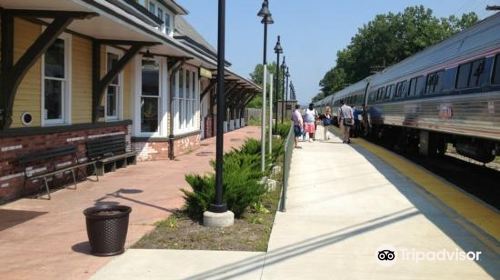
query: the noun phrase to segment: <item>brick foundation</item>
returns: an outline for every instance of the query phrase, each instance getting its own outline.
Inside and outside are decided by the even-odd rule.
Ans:
[[[108,135],[116,135],[121,134],[125,135],[128,143],[130,143],[129,129],[129,125],[124,124],[119,125],[85,129],[72,131],[21,136],[4,137],[0,138],[0,204],[22,196],[31,194],[37,191],[44,181],[33,181],[29,180],[24,183],[24,169],[18,161],[20,156],[31,153],[64,146],[73,145],[77,145],[77,157],[80,162],[87,161],[85,144],[87,140]],[[62,157],[64,158],[57,158],[49,162],[35,162],[30,168],[37,170],[51,169],[55,165],[62,164],[75,159]],[[67,176],[58,175],[53,178],[53,185],[63,185],[65,181],[71,181],[71,175]],[[86,170],[82,170],[79,174],[80,179],[86,178]]]
[[[137,141],[132,143],[135,150],[139,152],[138,159],[140,161],[147,161],[164,160],[169,159],[169,144],[168,140],[162,141]],[[198,132],[197,134],[189,136],[179,138],[174,140],[174,156],[177,156],[188,153],[197,149],[200,147],[201,136]]]

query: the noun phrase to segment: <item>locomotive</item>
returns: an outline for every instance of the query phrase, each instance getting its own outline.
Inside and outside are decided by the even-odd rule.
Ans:
[[[354,131],[369,138],[375,139],[404,151],[413,151],[432,156],[444,154],[449,143],[453,144],[457,153],[484,163],[493,161],[500,152],[500,12],[439,43],[429,47],[406,59],[343,89],[315,103],[316,107],[320,110],[326,106],[330,106],[335,119],[341,99],[355,109],[356,126]]]

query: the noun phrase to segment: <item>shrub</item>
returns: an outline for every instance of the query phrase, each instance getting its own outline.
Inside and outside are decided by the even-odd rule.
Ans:
[[[185,201],[185,210],[188,216],[196,220],[202,220],[203,212],[207,210],[211,202],[213,202],[215,197],[215,176],[212,174],[203,176],[190,174],[185,176],[186,180],[193,190],[191,191],[183,189],[181,191],[183,192]]]
[[[266,191],[265,186],[258,183],[263,174],[260,171],[260,155],[244,153],[238,150],[234,150],[224,155],[223,176],[223,198],[229,208],[235,215],[238,219],[244,213],[248,206],[260,202],[261,197]],[[191,191],[183,189],[184,197],[186,202],[185,207],[186,212],[192,219],[201,220],[203,213],[215,199],[215,174],[210,174],[205,176],[195,175],[187,175],[186,180],[191,186],[193,190]]]
[[[282,123],[284,124],[279,123],[276,127],[276,134],[281,135],[279,136],[283,139],[286,139],[289,133],[291,126],[291,124],[289,123]]]
[[[243,153],[252,154],[259,154],[261,151],[261,141],[255,140],[257,139],[253,139],[249,138],[251,139],[247,139],[239,151]]]

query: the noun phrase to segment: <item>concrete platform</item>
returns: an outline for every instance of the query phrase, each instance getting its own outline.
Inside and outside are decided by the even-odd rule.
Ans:
[[[130,250],[97,273],[92,279],[301,279],[500,279],[500,259],[495,250],[466,226],[468,221],[381,160],[360,146],[342,144],[337,138],[327,142],[301,143],[302,148],[294,151],[288,196],[287,212],[277,214],[267,254],[242,252],[151,250]],[[458,254],[464,251],[480,252],[478,261],[460,260],[421,260],[416,256],[433,254]],[[392,261],[380,261],[377,256],[379,250],[394,250],[397,257]]]
[[[343,144],[338,138],[328,142],[302,143],[302,148],[294,151],[286,213],[278,213],[272,233],[262,279],[500,279],[500,260],[497,253],[460,225],[466,221],[424,191],[409,179],[360,146]],[[435,260],[413,260],[411,254],[436,254],[442,251],[452,254],[456,252],[481,251],[479,261]],[[395,261],[378,261],[377,252],[385,248],[396,250]]]

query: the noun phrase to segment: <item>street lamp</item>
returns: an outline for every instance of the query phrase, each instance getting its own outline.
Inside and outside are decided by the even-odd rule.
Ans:
[[[267,34],[268,24],[272,24],[274,23],[271,12],[269,10],[269,5],[268,0],[264,0],[261,8],[257,15],[262,18],[261,24],[264,24],[264,37],[263,44],[264,42],[263,51],[263,92],[261,126],[261,171],[264,172],[265,168],[265,152],[266,144],[265,146],[266,134],[266,106],[267,84]]]
[[[277,116],[277,98],[280,91],[279,90],[279,80],[280,74],[279,76],[280,66],[280,54],[284,53],[283,52],[280,41],[280,37],[278,34],[277,42],[275,46],[274,51],[277,55],[276,74],[276,89],[275,98],[276,102],[275,111],[276,121],[274,125],[274,130],[276,134]]]
[[[230,211],[228,211],[227,206],[223,201],[223,152],[224,130],[223,130],[225,111],[226,110],[224,93],[225,61],[225,0],[218,0],[218,43],[217,47],[218,51],[217,60],[217,111],[216,142],[216,170],[215,199],[214,203],[210,205],[209,210],[203,214],[203,222],[205,226],[212,227],[223,227],[233,225],[234,221],[234,214]]]
[[[285,74],[286,80],[286,85],[285,100],[286,104],[288,107],[288,101],[289,97],[288,99],[289,93],[289,79],[290,75],[289,71],[289,67],[287,65]],[[286,109],[287,107],[286,108],[285,106],[285,111],[288,109]]]
[[[282,83],[283,81],[283,88],[281,94],[281,111],[281,122],[283,125],[284,121],[284,113],[285,103],[284,105],[285,98],[284,98],[286,86],[285,85],[286,70],[287,68],[286,62],[286,58],[284,55],[283,59],[283,63],[282,61],[281,67],[283,78]]]

